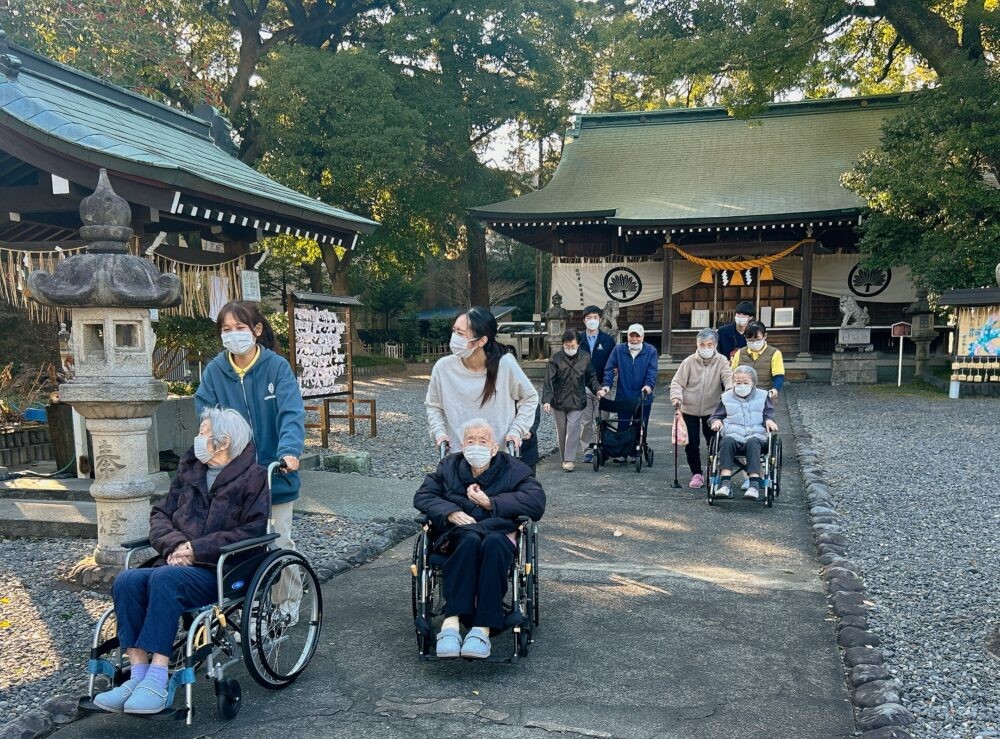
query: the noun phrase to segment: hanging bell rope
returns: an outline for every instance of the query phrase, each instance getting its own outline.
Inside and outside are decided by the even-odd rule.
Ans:
[[[780,252],[773,255],[747,260],[737,261],[710,259],[697,257],[671,243],[665,244],[666,248],[672,249],[687,261],[704,267],[701,277],[700,282],[709,284],[713,283],[712,270],[727,270],[734,273],[730,285],[744,285],[742,271],[755,268],[762,268],[758,280],[762,282],[772,280],[773,274],[770,265],[789,255],[801,245],[815,243],[814,239],[808,238],[800,241]]]

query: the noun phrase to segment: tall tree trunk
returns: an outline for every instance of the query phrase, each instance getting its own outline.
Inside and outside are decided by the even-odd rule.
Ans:
[[[490,290],[488,281],[486,243],[485,230],[479,222],[471,217],[466,217],[466,226],[467,258],[468,262],[470,286],[470,302],[472,306],[490,307]]]
[[[317,261],[303,266],[305,272],[309,281],[309,287],[311,292],[318,293],[323,293],[323,287],[322,262],[318,259]]]

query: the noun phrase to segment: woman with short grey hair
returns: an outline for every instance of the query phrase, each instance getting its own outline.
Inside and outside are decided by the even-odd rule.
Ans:
[[[151,509],[149,541],[159,556],[154,566],[125,570],[116,577],[113,588],[118,640],[129,661],[128,679],[120,686],[95,696],[93,704],[110,713],[155,714],[165,709],[168,699],[168,671],[179,620],[184,611],[210,604],[216,599],[216,566],[222,546],[264,535],[271,506],[265,471],[257,462],[250,425],[237,411],[211,407],[203,412],[199,431],[190,450],[182,458],[168,494]]]
[[[705,483],[700,448],[700,435],[705,435],[706,447],[714,434],[707,422],[720,401],[723,391],[732,388],[732,371],[728,362],[717,350],[719,339],[718,332],[711,328],[704,328],[696,335],[696,351],[682,361],[670,384],[670,397],[674,408],[680,410],[688,432],[688,443],[684,450],[692,475],[689,484],[690,489],[700,489]]]

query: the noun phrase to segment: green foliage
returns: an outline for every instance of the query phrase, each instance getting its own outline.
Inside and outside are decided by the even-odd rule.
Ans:
[[[387,366],[390,367],[405,367],[404,360],[397,359],[380,355],[352,355],[352,366],[359,367]]]
[[[193,396],[197,391],[200,383],[196,382],[176,381],[167,382],[168,392],[173,395],[184,396]]]
[[[438,318],[432,319],[429,323],[429,329],[428,336],[430,340],[447,344],[450,340],[454,321],[452,317],[447,318]]]
[[[221,345],[215,324],[209,318],[200,318],[173,315],[161,317],[154,329],[157,337],[157,347],[165,350],[184,349],[193,354],[204,356],[211,356],[220,351]]]
[[[983,75],[945,78],[938,88],[919,94],[911,106],[885,124],[881,149],[866,153],[844,183],[866,200],[873,211],[865,223],[861,245],[872,262],[881,266],[907,265],[918,282],[937,294],[949,288],[977,287],[992,284],[995,265],[1000,261],[1000,189],[995,182],[1000,169],[1000,83],[995,72]]]
[[[404,318],[399,321],[399,336],[400,340],[403,345],[406,359],[411,360],[417,358],[420,353],[420,345],[421,339],[419,331],[419,322],[414,318]]]
[[[274,331],[276,342],[282,353],[288,356],[289,348],[288,315],[286,311],[278,311],[264,315]]]

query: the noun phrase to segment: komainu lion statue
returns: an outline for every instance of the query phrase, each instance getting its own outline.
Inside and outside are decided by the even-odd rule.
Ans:
[[[599,329],[609,334],[617,340],[619,331],[618,327],[619,305],[618,301],[612,299],[606,302],[603,311],[603,315],[599,327]]]
[[[853,296],[849,295],[841,295],[839,302],[839,308],[843,315],[841,327],[855,326],[862,327],[869,325],[870,317],[867,308],[861,307]]]

